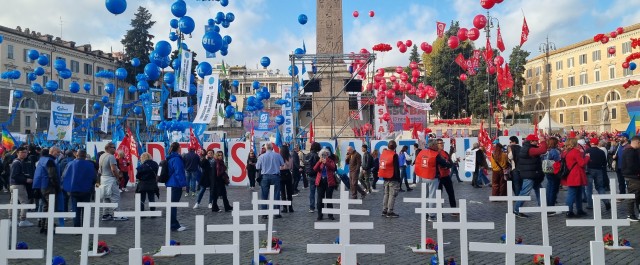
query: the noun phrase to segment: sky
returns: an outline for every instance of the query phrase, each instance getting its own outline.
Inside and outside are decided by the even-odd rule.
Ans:
[[[206,60],[211,63],[218,63],[222,60],[231,65],[246,65],[250,68],[257,68],[261,57],[268,56],[271,60],[270,68],[284,71],[289,67],[288,55],[305,42],[308,54],[315,54],[316,0],[229,0],[228,7],[223,7],[216,1],[187,0],[187,14],[196,21],[196,30],[184,41],[199,54],[197,60],[204,60],[204,51],[201,41],[207,19],[215,17],[216,12],[234,13],[236,19],[229,28],[221,30],[221,35],[229,35],[233,39],[227,56]],[[409,51],[403,54],[398,51],[395,45],[397,41],[411,40],[418,45],[422,42],[432,43],[436,38],[436,21],[446,22],[448,28],[452,21],[459,21],[461,27],[471,28],[474,16],[486,13],[478,0],[345,0],[343,5],[344,53],[357,52],[362,48],[370,50],[376,43],[389,43],[394,50],[377,56],[376,67],[399,66],[408,66]],[[121,51],[123,47],[121,41],[139,5],[147,8],[152,14],[152,20],[157,22],[150,32],[157,37],[153,41],[167,40],[170,30],[169,21],[174,18],[170,11],[171,4],[176,0],[127,0],[127,9],[123,14],[113,15],[107,11],[104,0],[3,0],[10,1],[0,19],[0,24],[10,28],[21,27],[73,41],[79,45],[90,43],[94,50]],[[598,33],[607,33],[619,27],[640,23],[640,1],[613,0],[505,0],[490,10],[492,16],[499,22],[506,47],[504,57],[508,56],[512,48],[519,44],[523,15],[527,20],[530,29],[529,40],[523,45],[523,49],[530,51],[532,58],[540,53],[539,48],[547,36],[558,48],[591,38]],[[308,15],[309,20],[306,25],[300,25],[297,20],[300,14]],[[485,46],[483,32],[475,47]],[[491,38],[492,46],[496,48],[494,31]],[[351,14],[357,10],[361,15],[357,19]],[[375,11],[374,17],[369,17],[369,11]]]

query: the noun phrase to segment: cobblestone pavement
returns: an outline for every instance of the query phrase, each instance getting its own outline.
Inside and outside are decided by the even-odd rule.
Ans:
[[[353,230],[351,237],[353,243],[372,244],[386,244],[386,254],[362,254],[358,256],[359,264],[429,264],[430,256],[412,253],[408,246],[414,246],[420,241],[419,215],[414,213],[415,203],[403,203],[402,198],[420,196],[420,187],[412,191],[400,193],[396,202],[396,211],[401,218],[393,219],[380,217],[383,192],[373,193],[366,197],[362,205],[356,205],[352,208],[370,210],[370,216],[354,216],[351,221],[374,223],[374,230]],[[306,254],[306,246],[311,243],[320,244],[332,243],[338,235],[338,230],[313,230],[316,214],[308,212],[308,189],[301,190],[300,195],[293,199],[295,213],[283,213],[284,218],[275,220],[275,235],[283,241],[283,252],[279,255],[269,257],[276,264],[334,264],[338,254]],[[501,235],[505,233],[505,222],[506,202],[489,202],[490,188],[474,189],[467,183],[453,183],[458,200],[467,198],[469,221],[495,222],[495,230],[469,230],[469,242],[499,242]],[[578,264],[589,264],[589,241],[594,238],[593,227],[566,227],[564,215],[549,218],[551,243],[554,255],[559,256],[565,265]],[[103,258],[90,258],[90,264],[127,264],[128,248],[133,247],[133,220],[118,222],[114,221],[102,222],[100,226],[117,228],[117,235],[103,235],[99,239],[107,241],[113,252]],[[205,224],[228,224],[232,222],[230,213],[212,213],[205,202],[197,209],[191,209],[196,198],[189,196],[181,199],[190,203],[190,208],[179,208],[178,213],[180,223],[190,228],[183,232],[172,232],[172,238],[184,244],[193,244],[195,235],[193,227],[196,215],[205,215]],[[154,252],[163,244],[165,219],[163,218],[142,219],[142,248],[145,253]],[[76,250],[80,249],[80,236],[70,235],[54,235],[54,255],[64,256],[68,264],[79,264],[79,258]],[[532,215],[526,219],[517,219],[516,235],[523,237],[525,244],[541,245],[540,215]],[[607,264],[639,264],[640,248],[628,251],[606,251]],[[45,236],[38,233],[38,227],[19,228],[18,241],[26,241],[32,249],[44,249],[46,242]],[[446,257],[459,257],[459,232],[455,230],[444,230],[444,248]],[[470,264],[504,264],[504,254],[470,252]],[[239,201],[243,210],[250,209],[251,192],[245,187],[229,187],[229,201]],[[241,232],[241,264],[251,264],[252,232]],[[632,223],[630,227],[620,228],[620,236],[629,239],[634,246],[640,246],[640,223]],[[207,232],[205,239],[206,244],[228,244],[232,242],[232,232]],[[156,264],[194,264],[194,255],[183,255],[173,258],[156,259]],[[205,264],[232,264],[231,254],[205,255]],[[121,207],[125,211],[133,210],[134,191],[123,192]],[[532,260],[532,255],[517,255],[517,264],[529,264]],[[43,260],[32,261],[12,260],[9,264],[44,264]],[[10,199],[8,193],[0,193],[0,203],[7,203]],[[435,239],[435,231],[428,222],[427,235]],[[619,207],[618,218],[626,217],[625,207]],[[559,193],[559,202],[564,202],[566,190]],[[444,221],[454,221],[458,218],[446,215]],[[603,208],[604,218],[610,218],[610,213]],[[250,223],[249,217],[242,217],[242,223]],[[7,212],[1,211],[0,218],[7,218]],[[261,232],[261,239],[266,238],[266,232]],[[161,189],[161,198],[165,198],[164,189]],[[527,202],[524,206],[533,206],[533,202]],[[449,207],[449,203],[445,201],[445,207]],[[605,228],[605,233],[611,230]]]

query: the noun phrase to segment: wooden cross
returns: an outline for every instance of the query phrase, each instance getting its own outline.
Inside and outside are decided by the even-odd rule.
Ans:
[[[461,258],[460,264],[469,264],[468,259],[468,231],[474,229],[494,229],[494,222],[468,222],[467,207],[466,200],[460,198],[459,203],[459,214],[460,212],[459,222],[437,222],[433,223],[433,228],[441,230],[446,229],[451,229],[460,230],[460,236]],[[440,246],[438,249],[439,264],[444,264],[444,257],[443,250],[441,251],[444,247]]]
[[[490,196],[489,199],[491,201],[506,201],[508,206],[508,213],[513,213],[514,211],[514,207],[513,203],[516,201],[527,201],[531,200],[531,196],[514,196],[513,193],[512,189],[508,188],[507,191],[507,196]],[[511,181],[507,181],[507,187],[511,187],[512,183]]]
[[[252,192],[252,209],[247,211],[240,211],[240,216],[252,216],[252,224],[259,224],[259,219],[260,215],[272,215],[280,213],[278,209],[266,210],[261,210],[259,206],[258,201],[259,201],[257,192]],[[253,230],[253,245],[254,249],[253,254],[253,260],[254,264],[259,264],[260,245],[259,244],[259,230]]]
[[[221,231],[219,232],[232,231],[233,235],[234,259],[233,265],[240,265],[240,231],[253,231],[254,235],[259,231],[266,230],[265,224],[240,224],[240,206],[239,202],[234,202],[233,205],[234,208],[232,214],[233,220],[233,224],[229,225],[207,225],[207,231],[212,232]],[[271,237],[266,241],[271,242]]]
[[[291,201],[287,201],[277,200],[274,199],[274,189],[275,191],[274,185],[271,185],[269,191],[269,200],[258,200],[255,202],[259,205],[267,205],[267,210],[266,215],[268,216],[267,233],[267,245],[266,249],[260,249],[261,254],[280,254],[280,249],[276,250],[272,248],[272,244],[273,224],[273,218],[275,214],[279,214],[279,209],[274,208],[275,205],[281,205],[286,206],[291,205]]]
[[[29,249],[25,250],[20,250],[12,249],[9,245],[9,241],[10,241],[8,236],[2,236],[0,239],[0,265],[5,265],[9,264],[7,260],[14,259],[40,259],[44,256],[43,250],[33,250]],[[11,227],[9,220],[0,220],[0,233],[3,235],[9,235]],[[12,245],[15,246],[15,244]]]
[[[11,194],[11,203],[9,204],[0,205],[0,210],[10,210],[11,214],[11,224],[10,222],[11,230],[11,250],[16,250],[17,240],[18,218],[19,211],[23,209],[27,210],[31,209],[35,209],[35,204],[19,204],[18,201],[19,189],[14,189]]]
[[[166,187],[166,202],[150,202],[148,207],[165,207],[165,246],[170,246],[171,221],[170,212],[172,207],[188,207],[188,202],[171,202],[171,195],[172,187]],[[157,256],[163,256],[157,254]]]
[[[34,218],[47,218],[47,246],[46,255],[45,259],[46,265],[51,265],[53,256],[52,257],[53,248],[54,224],[55,218],[68,218],[75,217],[75,213],[71,212],[55,212],[55,207],[51,207],[51,206],[55,205],[55,194],[49,194],[49,199],[48,199],[50,207],[49,207],[47,212],[27,213],[27,217]]]

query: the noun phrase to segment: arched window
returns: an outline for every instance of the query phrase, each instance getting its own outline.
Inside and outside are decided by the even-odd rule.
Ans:
[[[35,109],[36,107],[35,101],[33,99],[29,98],[26,98],[21,102],[20,107],[22,109]]]
[[[538,102],[535,106],[535,110],[537,111],[544,110],[545,108],[544,104],[540,102]]]
[[[633,93],[629,90],[627,90],[626,94],[626,98],[628,98],[628,99],[633,97]]]
[[[591,100],[588,96],[584,95],[582,96],[581,96],[578,102],[579,105],[591,104]]]
[[[566,101],[563,99],[559,99],[556,103],[556,108],[566,107]]]
[[[606,102],[612,101],[616,101],[621,99],[621,97],[619,93],[617,91],[613,90],[609,92],[606,97]]]

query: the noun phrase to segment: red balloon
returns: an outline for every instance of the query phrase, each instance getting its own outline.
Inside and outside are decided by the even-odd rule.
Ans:
[[[466,41],[468,39],[467,34],[468,30],[465,28],[460,28],[457,33],[457,36],[460,41]]]
[[[374,81],[376,82],[380,82],[385,79],[384,78],[382,75],[377,75],[375,76],[374,77]]]
[[[398,48],[402,45],[403,45],[405,44],[401,41],[397,41],[396,45]]]
[[[411,62],[409,66],[411,69],[417,69],[418,67],[418,63],[416,62]]]
[[[504,58],[501,56],[499,55],[495,57],[494,60],[494,64],[500,66],[504,63]]]
[[[370,12],[369,10],[369,15],[370,17],[374,17],[375,13],[372,9]]]
[[[405,53],[407,50],[407,46],[403,44],[398,48],[401,53]]]
[[[491,9],[495,4],[496,3],[492,0],[480,0],[480,4],[483,8],[487,9]]]
[[[407,82],[408,78],[408,74],[406,72],[402,72],[400,75],[400,80],[403,82]]]
[[[395,96],[395,91],[393,90],[387,90],[385,93],[387,98],[394,98]]]
[[[406,39],[405,44],[407,47],[411,47],[413,44],[411,40],[407,40]]]
[[[416,91],[416,94],[419,98],[424,99],[426,96],[426,94],[424,90],[420,90]]]
[[[611,47],[608,49],[608,53],[612,55],[616,53],[616,51],[615,47]]]
[[[370,53],[366,48],[362,48],[360,51],[360,54],[370,54]]]
[[[399,74],[403,73],[404,70],[402,66],[397,66],[395,70],[396,73]]]
[[[386,114],[383,114],[382,118],[385,122],[386,120],[387,122],[391,120],[391,115],[389,113],[385,113]]]
[[[399,106],[401,103],[402,102],[400,98],[394,98],[393,102],[395,106]]]
[[[395,81],[392,85],[392,90],[400,90],[400,84],[396,82]]]
[[[422,42],[421,45],[421,50],[426,53],[428,54],[432,52],[432,46],[426,42]]]
[[[503,2],[505,0],[492,0],[496,3],[494,4],[499,4]]]
[[[392,83],[395,82],[396,82],[397,78],[396,76],[392,75],[391,74],[390,78],[389,78]]]
[[[373,86],[373,83],[368,83],[366,86],[366,90],[368,91],[372,90]]]
[[[604,44],[608,43],[609,39],[609,37],[605,36],[603,36],[601,40],[601,43]]]
[[[411,94],[415,94],[416,92],[416,88],[414,87],[412,87],[408,89],[408,93]]]
[[[412,77],[411,80],[412,83],[417,83],[418,79],[417,77]]]
[[[611,33],[610,31],[610,37],[612,38],[616,38],[618,34],[617,33],[616,31],[612,31]]]
[[[495,66],[492,65],[487,69],[488,73],[492,75],[496,73],[496,69],[497,70]]]
[[[627,62],[623,62],[622,65],[622,67],[626,69],[627,68],[629,67],[629,63]]]
[[[386,82],[381,82],[380,86],[380,90],[384,91],[387,90],[387,86]]]
[[[353,13],[353,17],[356,18],[359,16],[359,12],[358,11],[354,11]]]
[[[476,28],[472,28],[468,30],[467,35],[468,38],[473,41],[477,40],[479,38],[480,34],[479,30]]]
[[[412,77],[416,78],[420,76],[420,71],[417,69],[413,69],[412,72]],[[414,82],[415,84],[415,81]]]
[[[622,27],[618,27],[616,30],[618,34],[623,34],[624,32],[624,28]]]
[[[451,49],[455,49],[458,48],[459,44],[459,41],[457,37],[455,36],[450,36],[447,43],[448,45]]]
[[[481,14],[479,14],[474,17],[473,22],[474,27],[478,29],[482,29],[486,26],[487,22],[487,17]]]
[[[384,68],[380,68],[377,70],[377,74],[380,75],[384,75],[385,71]]]
[[[463,73],[460,75],[460,80],[462,81],[466,81],[467,79],[467,75]]]

